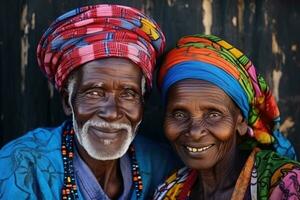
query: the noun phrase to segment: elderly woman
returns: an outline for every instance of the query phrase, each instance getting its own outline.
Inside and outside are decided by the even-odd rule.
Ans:
[[[250,60],[241,52],[220,38],[210,35],[194,35],[181,38],[176,47],[167,54],[165,61],[160,70],[158,84],[161,90],[166,108],[164,127],[166,136],[186,166],[172,174],[163,184],[159,186],[153,199],[259,199],[300,199],[300,164],[295,161],[295,152],[289,141],[279,133],[279,110],[267,84],[261,76],[256,74],[255,68]]]

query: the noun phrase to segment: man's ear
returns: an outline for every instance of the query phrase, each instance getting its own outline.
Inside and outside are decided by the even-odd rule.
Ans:
[[[64,112],[67,116],[73,115],[72,114],[72,109],[70,104],[69,103],[69,92],[65,89],[63,87],[61,94],[62,100],[62,104]]]
[[[246,120],[245,119],[242,115],[243,114],[239,114],[237,121],[237,131],[241,137],[242,136],[245,135],[247,132],[248,125]]]

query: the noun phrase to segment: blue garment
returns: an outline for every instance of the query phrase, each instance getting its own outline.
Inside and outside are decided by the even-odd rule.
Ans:
[[[61,191],[63,184],[63,177],[64,173],[61,152],[61,136],[64,123],[56,128],[39,128],[29,132],[25,135],[11,142],[3,147],[0,151],[0,199],[61,199]],[[141,136],[137,135],[133,142],[136,150],[136,158],[140,168],[140,172],[143,183],[143,189],[140,199],[148,199],[153,193],[157,185],[164,180],[171,170],[179,167],[175,154],[166,146],[160,145],[149,140]],[[136,200],[136,195],[135,190],[132,189],[129,199]],[[84,199],[79,187],[78,191],[79,199]]]

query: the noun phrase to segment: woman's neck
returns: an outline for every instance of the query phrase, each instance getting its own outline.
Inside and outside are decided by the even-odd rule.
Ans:
[[[192,195],[198,197],[194,199],[199,199],[199,193],[205,199],[230,199],[231,196],[234,189],[235,184],[241,171],[246,159],[242,155],[237,148],[233,148],[230,153],[228,152],[226,157],[218,163],[212,168],[207,170],[200,170],[198,173],[198,179],[196,183],[193,188]]]

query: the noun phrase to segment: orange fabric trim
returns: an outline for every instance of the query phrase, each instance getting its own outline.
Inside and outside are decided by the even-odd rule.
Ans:
[[[255,154],[261,150],[258,148],[254,148],[247,160],[245,165],[242,170],[237,181],[232,195],[231,200],[243,200],[245,196],[249,183],[251,179],[251,174],[254,166],[255,160]]]
[[[239,72],[234,65],[233,65],[228,61],[221,57],[215,51],[208,49],[204,48],[200,49],[195,47],[190,46],[192,47],[182,47],[178,49],[174,49],[169,52],[164,64],[162,65],[158,80],[158,84],[161,85],[162,83],[163,78],[169,69],[175,65],[182,62],[187,61],[201,61],[210,64],[214,65],[225,71],[235,77],[235,79],[239,80],[240,73]],[[173,58],[171,59],[168,58]]]

